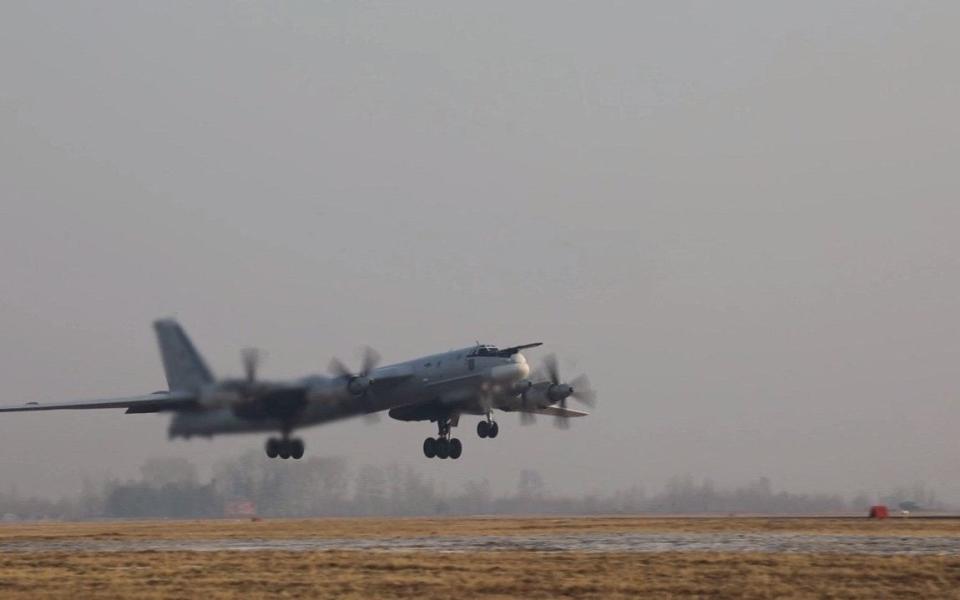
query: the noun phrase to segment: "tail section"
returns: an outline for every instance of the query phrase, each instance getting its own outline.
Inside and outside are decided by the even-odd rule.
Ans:
[[[168,385],[171,391],[195,391],[204,385],[214,381],[212,373],[180,325],[174,319],[162,319],[154,322],[155,329]]]

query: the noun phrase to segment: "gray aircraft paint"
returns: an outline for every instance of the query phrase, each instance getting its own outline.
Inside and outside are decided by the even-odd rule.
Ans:
[[[20,405],[0,407],[0,412],[23,412],[109,408],[126,408],[128,413],[174,412],[168,431],[171,438],[271,431],[288,435],[295,430],[332,421],[388,410],[394,418],[409,421],[428,420],[438,422],[442,436],[450,434],[441,423],[458,424],[460,414],[489,415],[494,409],[553,415],[560,418],[586,416],[583,412],[556,406],[562,399],[543,394],[530,395],[544,389],[545,382],[528,380],[531,370],[520,350],[542,345],[537,343],[502,349],[482,344],[375,368],[364,376],[366,382],[361,392],[351,390],[352,376],[313,375],[292,381],[276,382],[255,379],[255,364],[247,378],[217,381],[184,329],[172,318],[153,322],[159,348],[170,390],[143,396],[58,403],[31,402]]]

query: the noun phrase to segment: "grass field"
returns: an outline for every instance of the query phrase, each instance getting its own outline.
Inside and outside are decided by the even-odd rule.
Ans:
[[[310,520],[54,523],[0,525],[0,598],[132,598],[340,597],[345,598],[553,598],[557,597],[608,598],[728,597],[735,598],[960,598],[960,521],[907,519],[876,522],[863,519],[603,518],[435,519],[324,519]],[[778,532],[957,537],[959,553],[949,556],[881,556],[820,554],[688,552],[595,552],[494,551],[449,553],[393,551],[153,551],[121,552],[3,551],[4,543],[72,539],[273,539],[315,537],[369,537],[523,535],[598,531],[719,533]]]

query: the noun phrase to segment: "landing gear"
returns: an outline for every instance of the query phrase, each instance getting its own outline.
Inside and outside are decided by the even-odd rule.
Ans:
[[[426,458],[457,459],[462,455],[462,442],[457,438],[426,438],[423,445],[423,451]]]
[[[439,438],[437,445],[437,458],[443,459],[447,459],[450,455],[450,445],[448,440],[444,438]]]
[[[299,438],[294,438],[288,442],[290,449],[290,455],[292,459],[298,460],[303,457],[305,449],[304,442]]]
[[[267,456],[272,459],[278,457],[282,459],[300,459],[304,454],[305,446],[302,440],[298,438],[289,438],[285,437],[280,439],[274,438],[269,438],[266,443],[265,451]]]
[[[423,451],[426,458],[457,459],[462,455],[462,444],[459,439],[451,437],[451,426],[449,418],[438,419],[438,426],[439,432],[437,438],[427,438],[423,444]]]
[[[493,438],[497,437],[499,430],[498,424],[495,421],[489,420],[480,421],[477,426],[477,433],[480,438]]]
[[[449,447],[448,454],[451,459],[457,459],[461,456],[462,452],[462,445],[461,441],[457,438],[453,438],[449,440]]]
[[[269,438],[266,443],[266,455],[272,459],[277,457],[279,453],[279,448],[281,444],[281,441],[274,438]]]

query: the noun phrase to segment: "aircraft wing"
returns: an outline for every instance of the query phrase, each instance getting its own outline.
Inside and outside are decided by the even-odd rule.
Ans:
[[[61,410],[121,408],[126,408],[128,413],[138,413],[157,412],[182,408],[195,404],[197,400],[196,395],[188,392],[157,392],[152,394],[138,396],[74,401],[58,403],[46,403],[30,402],[18,405],[0,406],[0,412],[15,412]]]
[[[542,408],[524,409],[517,412],[523,412],[561,417],[580,417],[590,415],[587,412],[575,410],[576,409],[563,408],[559,406],[550,406]]]

